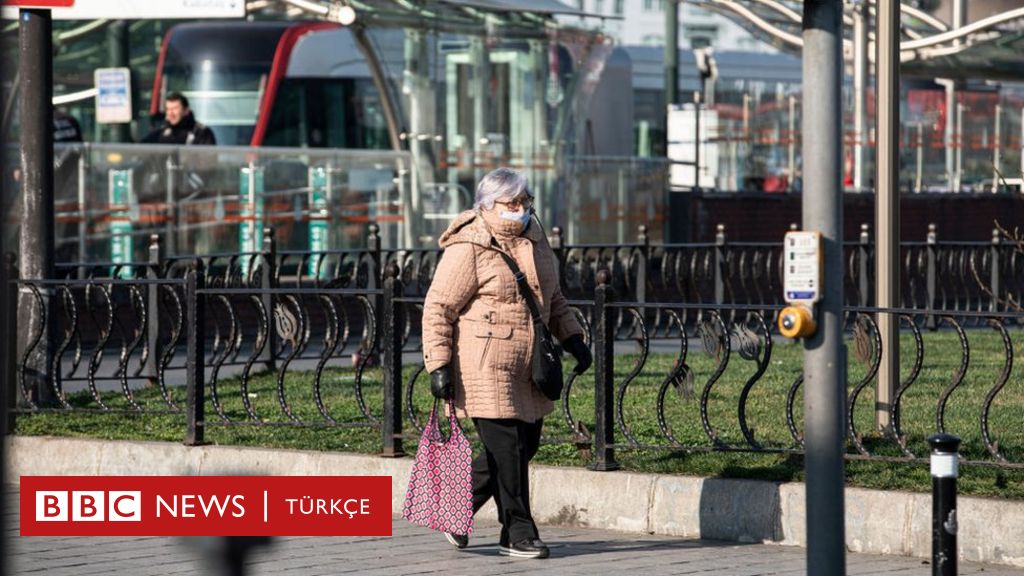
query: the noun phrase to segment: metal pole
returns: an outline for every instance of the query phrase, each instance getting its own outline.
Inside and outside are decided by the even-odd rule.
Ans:
[[[876,258],[877,306],[881,308],[895,308],[900,306],[900,236],[899,159],[899,105],[900,3],[879,3],[877,16],[876,93],[877,110],[876,205],[876,227],[877,243]],[[877,428],[885,430],[891,425],[889,407],[899,382],[899,351],[898,342],[899,320],[897,315],[882,313],[878,318],[881,341],[881,363],[879,369],[875,411]]]
[[[700,170],[701,166],[700,161],[701,135],[701,91],[695,91],[693,95],[693,99],[695,111],[695,139],[694,162],[694,171],[695,175],[694,182],[694,191],[699,192],[701,187],[700,174]]]
[[[165,205],[166,217],[164,238],[167,255],[179,255],[176,236],[181,230],[179,223],[179,208],[175,198],[175,180],[177,167],[174,159],[177,154],[176,150],[174,155],[168,156],[165,165],[165,180],[166,184],[165,197]],[[249,186],[253,186],[252,179]],[[246,250],[243,246],[240,250]],[[193,249],[199,247],[194,245]]]
[[[626,221],[629,215],[628,208],[626,204],[627,200],[626,187],[627,187],[625,169],[620,166],[617,170],[617,240],[620,245],[626,243]]]
[[[960,127],[956,124],[957,110],[957,81],[952,79],[937,80],[939,85],[944,85],[946,90],[946,115],[944,141],[946,149],[946,161],[947,183],[954,192],[958,193],[960,189],[960,179],[959,168],[957,167],[959,152],[958,140],[960,139]],[[953,0],[952,17],[952,29],[956,30],[967,24],[967,7],[966,0]],[[953,41],[953,46],[960,46],[961,41],[957,39]]]
[[[384,383],[384,410],[382,426],[383,436],[383,457],[399,457],[404,455],[402,435],[402,351],[403,330],[402,304],[395,301],[403,292],[398,266],[393,263],[387,267],[384,283],[383,310],[380,311],[382,318],[383,373]]]
[[[6,455],[5,450],[6,440],[5,436],[10,432],[8,408],[14,405],[8,402],[8,393],[14,390],[8,364],[11,360],[9,343],[14,339],[8,336],[7,342],[0,344],[0,485],[7,485]],[[6,241],[4,235],[0,230],[0,293],[0,327],[6,331],[11,314],[9,310],[9,300],[13,298],[8,281],[9,264],[7,260]],[[0,576],[9,574],[7,536],[0,536]],[[4,179],[0,178],[0,207],[9,206],[3,183]],[[8,505],[6,499],[0,499],[0,518],[6,518]],[[1,154],[0,157],[0,174],[6,174],[7,167]],[[0,110],[4,110],[6,106],[4,96],[0,92]],[[5,221],[8,215],[6,211],[0,208],[0,221]],[[4,77],[4,65],[0,60],[0,78]]]
[[[613,471],[619,469],[612,446],[615,442],[614,375],[614,335],[615,331],[614,310],[607,305],[614,301],[615,296],[609,272],[603,269],[598,272],[597,277],[598,286],[595,291],[595,318],[596,322],[594,347],[595,357],[595,423],[593,455],[595,460],[587,468],[597,471]]]
[[[147,354],[143,373],[148,379],[151,385],[158,385],[160,376],[160,367],[163,351],[160,345],[161,326],[159,313],[160,309],[161,289],[160,285],[150,285],[147,289],[147,304],[146,327],[147,332],[146,345]],[[164,273],[163,266],[163,247],[160,236],[152,233],[148,250],[148,257],[147,278],[155,280],[160,279]]]
[[[853,11],[854,27],[853,33],[854,47],[854,75],[853,79],[854,101],[853,185],[855,192],[862,192],[864,185],[863,179],[866,150],[865,144],[867,125],[867,99],[869,47],[868,31],[869,11],[869,1],[861,0],[855,6]]]
[[[52,89],[52,23],[49,10],[32,10],[20,11],[20,32],[21,128],[20,137],[22,180],[22,212],[20,216],[20,270],[22,278],[30,280],[54,278],[54,181]],[[20,328],[18,355],[23,356],[31,335],[42,333],[43,337],[27,362],[28,376],[41,404],[49,404],[53,399],[50,385],[52,352],[55,341],[52,322],[43,323],[53,309],[49,287],[39,287],[44,299],[43,310],[38,309],[31,294],[19,295],[18,324]]]
[[[408,98],[409,124],[408,145],[413,157],[411,196],[412,214],[416,215],[408,220],[407,224],[412,227],[410,237],[418,240],[422,233],[421,220],[418,215],[422,213],[421,193],[424,185],[435,182],[433,144],[434,119],[433,92],[430,80],[426,32],[408,27],[405,31],[405,78],[403,88]]]
[[[82,144],[82,151],[77,160],[77,190],[79,211],[78,234],[79,239],[78,254],[79,262],[83,263],[88,261],[88,254],[86,246],[87,229],[86,186],[87,171],[86,167],[87,157],[89,154],[89,144]]]
[[[679,45],[678,28],[678,2],[674,0],[665,0],[665,33],[664,56],[664,89],[666,109],[674,104],[679,104],[678,59]]]
[[[917,145],[916,156],[916,167],[917,165],[915,184],[915,192],[920,194],[923,190],[923,159],[924,153],[923,126],[923,122],[918,122],[917,126],[916,147]]]
[[[796,97],[790,94],[788,103],[789,107],[788,130],[788,177],[789,181],[788,188],[793,191],[796,175],[796,139],[795,135],[796,131]]]
[[[956,30],[966,25],[968,16],[967,11],[967,0],[953,0],[953,12],[952,16],[953,24],[953,29]],[[954,45],[960,45],[960,40],[958,39],[954,41]]]
[[[107,29],[108,67],[130,67],[130,39],[128,22],[124,20],[119,20],[110,24]],[[131,142],[130,124],[124,123],[118,123],[109,125],[111,142]],[[132,80],[131,84],[134,92],[135,82]]]
[[[476,36],[470,39],[470,46],[473,80],[471,87],[473,98],[473,135],[471,164],[474,168],[474,182],[479,182],[483,176],[482,164],[483,156],[483,147],[486,142],[487,130],[487,112],[491,104],[487,98],[489,83],[489,57],[483,37]]]
[[[803,67],[802,154],[804,161],[803,229],[821,232],[824,252],[822,301],[818,304],[818,331],[804,342],[805,353],[804,374],[806,503],[807,517],[807,574],[812,575],[842,576],[846,573],[844,513],[844,466],[846,377],[842,319],[842,205],[841,172],[842,0],[821,0],[803,3]]]
[[[955,140],[956,135],[955,118],[957,109],[956,104],[957,97],[956,84],[954,80],[938,80],[937,83],[945,86],[946,96],[945,125],[944,138],[947,184],[950,190],[954,192],[959,189],[954,186],[955,174],[956,143]]]
[[[999,175],[1001,160],[1001,124],[1002,108],[1000,104],[996,104],[994,111],[993,157],[993,181],[992,192],[995,193],[999,191],[1000,179]]]
[[[963,149],[965,145],[965,140],[963,136],[963,114],[965,106],[959,102],[956,104],[955,125],[955,141],[956,145],[955,150],[954,183],[953,193],[960,193],[962,182]]]
[[[927,438],[932,450],[930,460],[932,483],[933,516],[932,523],[932,576],[956,576],[958,555],[957,546],[957,534],[958,524],[956,508],[956,501],[958,466],[958,450],[961,440],[956,436],[942,433]]]
[[[197,258],[186,276],[186,432],[183,444],[191,446],[204,444],[205,417],[205,296],[199,292],[205,288],[205,271],[202,259]]]

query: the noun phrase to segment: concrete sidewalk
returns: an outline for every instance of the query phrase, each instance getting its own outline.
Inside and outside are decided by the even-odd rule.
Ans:
[[[467,549],[460,551],[450,546],[441,535],[395,518],[391,538],[282,538],[250,558],[250,576],[357,574],[364,576],[393,576],[413,574],[447,574],[502,575],[534,572],[585,576],[633,574],[651,576],[676,574],[749,576],[765,574],[801,575],[806,573],[804,548],[759,544],[743,544],[619,533],[589,529],[541,527],[541,533],[553,550],[551,558],[544,560],[507,559],[497,554],[498,527],[492,522],[480,521]],[[147,537],[64,538],[18,537],[15,515],[5,519],[13,575],[42,574],[57,576],[100,574],[140,575],[214,574],[200,558],[195,540],[187,545],[183,539]],[[919,558],[857,554],[846,555],[849,575],[875,575],[930,576],[931,565]],[[960,575],[1024,576],[1024,569],[960,562]]]

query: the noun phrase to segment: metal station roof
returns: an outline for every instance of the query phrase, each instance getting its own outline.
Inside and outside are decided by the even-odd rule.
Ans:
[[[512,38],[526,38],[546,35],[549,28],[561,28],[552,16],[559,15],[608,18],[608,16],[591,14],[558,0],[252,0],[247,5],[250,16],[276,19],[302,17],[315,17],[328,20],[335,20],[342,6],[348,4],[357,12],[357,21],[377,27],[414,27],[429,31],[495,35]]]
[[[901,56],[903,73],[916,76],[954,78],[975,78],[1017,80],[1024,79],[1024,6],[989,15],[954,31],[944,22],[907,2],[901,4]],[[727,17],[756,36],[785,52],[799,54],[802,48],[801,28],[802,0],[680,0]],[[876,0],[856,0],[844,3],[844,55],[852,60],[853,48],[853,10],[867,2],[870,17],[873,21]],[[874,30],[873,22],[869,22],[869,30]],[[869,58],[873,60],[874,52],[871,48]],[[869,42],[873,43],[874,36],[871,32]]]

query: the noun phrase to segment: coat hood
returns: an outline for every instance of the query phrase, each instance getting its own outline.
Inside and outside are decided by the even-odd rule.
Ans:
[[[445,248],[453,244],[462,243],[470,243],[491,248],[493,236],[481,217],[475,210],[468,210],[458,214],[449,227],[441,236],[439,240],[440,247]],[[542,229],[535,215],[531,217],[529,226],[522,236],[535,243],[543,239]]]

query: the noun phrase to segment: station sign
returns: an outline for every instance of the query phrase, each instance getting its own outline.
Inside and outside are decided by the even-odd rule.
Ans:
[[[100,68],[95,70],[94,75],[95,85],[97,92],[95,100],[96,106],[96,121],[101,124],[118,123],[128,123],[132,121],[132,110],[130,69],[126,67]]]

